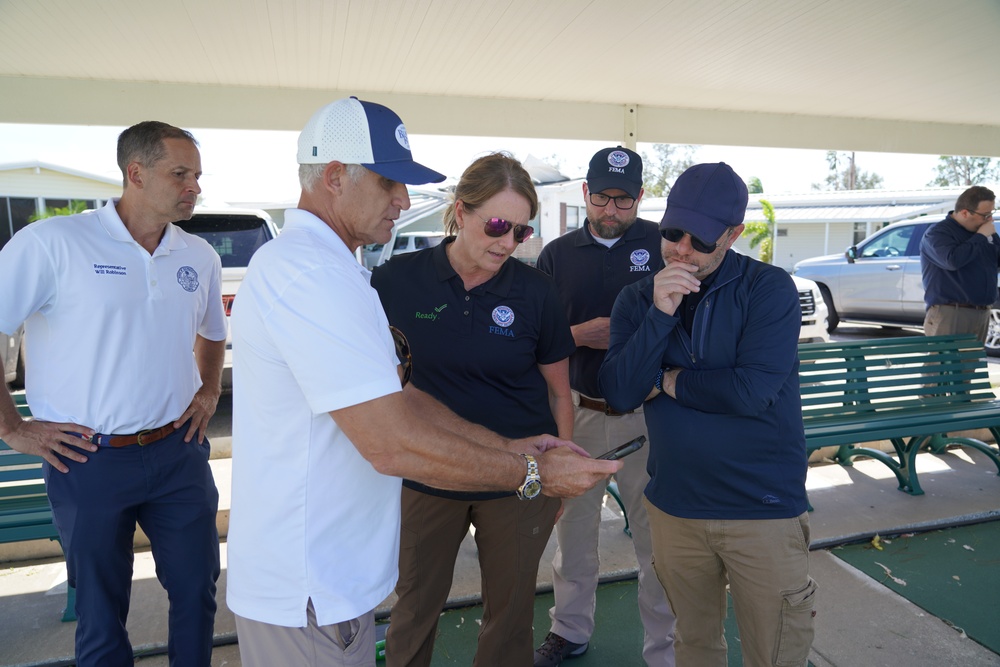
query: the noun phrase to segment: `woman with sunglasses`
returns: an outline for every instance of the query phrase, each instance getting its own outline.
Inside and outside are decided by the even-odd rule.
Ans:
[[[448,237],[437,247],[395,257],[374,271],[371,285],[378,291],[390,323],[405,334],[412,360],[411,382],[405,389],[412,401],[432,397],[462,417],[510,439],[550,432],[568,440],[572,435],[573,413],[567,359],[575,348],[566,316],[551,278],[511,257],[516,247],[534,232],[528,224],[537,212],[537,197],[530,177],[517,160],[502,152],[478,158],[462,175],[443,220]],[[470,525],[474,526],[482,577],[483,618],[474,665],[480,667],[531,666],[533,650],[532,617],[538,566],[561,502],[543,496],[521,501],[514,493],[458,493],[404,481],[399,577],[387,640],[387,667],[427,666],[431,661],[438,619],[450,591],[456,556]]]

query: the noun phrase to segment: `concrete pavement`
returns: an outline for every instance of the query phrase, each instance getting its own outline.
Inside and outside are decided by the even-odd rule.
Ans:
[[[894,479],[881,463],[860,460],[851,468],[821,463],[811,465],[807,483],[815,510],[811,517],[814,545],[821,548],[868,537],[877,532],[883,535],[933,528],[962,522],[1000,518],[1000,481],[996,467],[978,453],[955,450],[942,455],[920,454],[917,465],[927,494],[915,497],[897,491]],[[820,548],[813,552],[812,571],[820,586],[816,634],[811,661],[819,667],[844,667],[905,664],[913,666],[966,665],[1000,665],[999,657]],[[59,621],[65,598],[65,569],[61,557],[5,563],[0,575],[0,666],[71,665],[74,624]],[[137,652],[161,651],[166,639],[166,597],[156,580],[148,550],[137,553],[129,631]],[[623,532],[624,519],[610,498],[602,521],[602,575],[610,577],[632,574],[636,566],[629,539]],[[221,646],[215,651],[214,665],[240,665],[233,618],[224,603],[226,575],[222,573],[216,631]],[[468,538],[461,550],[451,600],[472,601],[479,595],[479,576],[474,543]],[[216,459],[212,466],[224,497],[219,524],[225,528],[228,505],[229,459]],[[551,541],[538,576],[540,588],[551,585],[550,562],[555,540]],[[163,655],[139,660],[143,667],[167,665]],[[381,614],[389,610],[391,598],[378,609]],[[225,563],[226,544],[221,547]]]

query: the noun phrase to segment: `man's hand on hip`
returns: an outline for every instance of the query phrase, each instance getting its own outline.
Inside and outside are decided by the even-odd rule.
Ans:
[[[189,443],[197,432],[197,441],[200,445],[204,440],[208,424],[216,410],[220,394],[218,389],[210,389],[203,385],[194,396],[189,406],[179,419],[174,422],[174,428],[180,428],[190,418],[191,424],[184,438],[184,442]]]
[[[60,460],[60,456],[79,463],[85,463],[89,458],[65,445],[69,445],[95,453],[99,447],[89,441],[74,434],[79,433],[90,438],[96,432],[92,429],[73,423],[59,423],[34,420],[24,420],[2,439],[14,450],[43,458],[61,473],[69,473],[69,468]]]

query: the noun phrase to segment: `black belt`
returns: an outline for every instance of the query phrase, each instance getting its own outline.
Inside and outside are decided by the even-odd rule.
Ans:
[[[580,394],[579,397],[579,405],[581,407],[603,413],[608,416],[622,416],[627,414],[631,414],[635,411],[620,412],[613,409],[604,401],[590,398]]]
[[[958,308],[980,310],[990,310],[992,306],[988,305],[979,305],[956,303],[952,303],[948,304],[942,304],[946,306]]]

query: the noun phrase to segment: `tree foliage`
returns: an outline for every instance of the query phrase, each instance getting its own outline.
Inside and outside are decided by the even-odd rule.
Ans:
[[[763,186],[759,178],[755,176],[751,176],[747,181],[748,191],[751,194],[760,194],[764,192]]]
[[[70,200],[69,205],[65,207],[46,208],[42,211],[32,214],[28,219],[29,223],[42,219],[59,216],[65,216],[83,212],[87,207],[87,203],[82,200]]]
[[[754,221],[746,222],[743,236],[747,238],[750,248],[760,246],[759,259],[763,262],[770,264],[773,259],[775,224],[775,213],[773,205],[767,199],[760,199],[763,214],[767,222]]]
[[[694,164],[694,156],[696,147],[691,145],[653,144],[653,155],[642,153],[645,196],[654,197],[662,197],[667,196],[674,182],[679,175]]]
[[[812,187],[816,190],[853,190],[882,188],[883,178],[876,173],[858,170],[855,162],[854,153],[839,152],[831,150],[827,152],[826,157],[830,171],[823,184],[814,183]]]
[[[936,166],[937,176],[927,185],[944,187],[953,186],[970,186],[993,182],[1000,181],[1000,162],[989,157],[945,156],[940,156]]]

